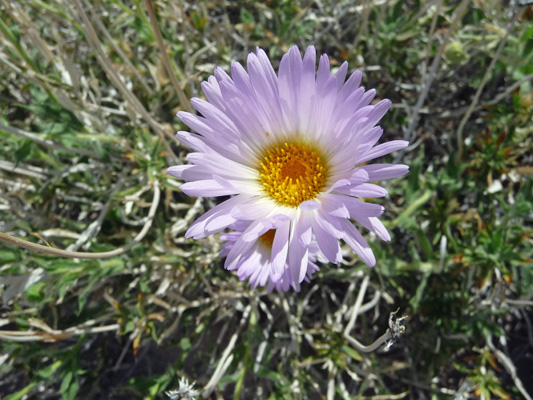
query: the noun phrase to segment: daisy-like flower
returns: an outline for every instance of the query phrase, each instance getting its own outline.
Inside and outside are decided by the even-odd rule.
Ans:
[[[351,218],[383,240],[390,241],[390,235],[378,218],[384,211],[384,207],[359,199],[383,197],[388,192],[372,182],[398,177],[407,173],[408,166],[393,164],[365,164],[369,161],[406,147],[409,142],[398,140],[376,145],[384,130],[376,125],[392,104],[387,99],[370,106],[376,92],[360,87],[362,72],[356,71],[345,82],[348,66],[345,62],[332,76],[327,55],[322,55],[316,70],[316,49],[312,46],[308,47],[302,60],[299,49],[295,45],[283,56],[277,75],[264,51],[259,49],[247,57],[248,72],[238,63],[231,64],[231,77],[219,67],[202,87],[207,101],[195,97],[191,102],[202,116],[179,111],[178,117],[197,133],[177,132],[178,139],[196,151],[187,155],[191,165],[180,165],[167,168],[170,175],[189,181],[181,186],[187,195],[209,197],[232,196],[204,214],[187,231],[186,236],[199,239],[228,228],[234,229],[222,237],[226,241],[222,254],[226,256],[225,268],[236,271],[240,279],[249,279],[252,287],[268,285],[269,289],[288,290],[290,286],[299,291],[301,282],[317,271],[316,258],[323,256],[333,264],[342,261],[339,239],[344,240],[366,265],[373,266],[376,262],[373,252],[366,241],[352,223]]]
[[[242,280],[248,279],[252,288],[256,288],[258,285],[265,286],[268,282],[268,290],[271,291],[275,288],[279,291],[287,291],[292,286],[298,290],[299,288],[299,282],[294,282],[291,275],[290,269],[286,263],[279,277],[275,276],[276,279],[269,279],[272,275],[271,251],[276,230],[273,222],[272,228],[258,238],[248,250],[246,257],[246,263],[234,263],[226,267],[229,269],[238,269],[237,275]],[[232,231],[221,235],[221,239],[226,242],[222,244],[221,258],[229,255],[235,244],[250,225],[251,221],[240,221],[229,226]],[[313,273],[320,269],[315,263],[320,254],[318,247],[316,242],[311,242],[308,247],[307,270],[303,280],[309,281]]]
[[[196,396],[198,396],[201,394],[196,390],[194,389],[195,383],[189,383],[186,378],[181,378],[179,381],[179,386],[177,390],[171,390],[166,392],[166,395],[172,400],[195,400]]]

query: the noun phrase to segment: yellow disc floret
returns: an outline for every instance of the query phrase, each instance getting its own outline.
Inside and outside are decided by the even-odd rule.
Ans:
[[[273,244],[274,238],[276,231],[275,229],[271,229],[269,230],[259,237],[259,241],[271,249]]]
[[[294,141],[277,144],[267,149],[259,163],[259,176],[261,184],[268,195],[280,205],[292,207],[298,207],[302,202],[314,199],[323,189],[326,184],[328,169],[324,158],[315,147],[300,141]]]

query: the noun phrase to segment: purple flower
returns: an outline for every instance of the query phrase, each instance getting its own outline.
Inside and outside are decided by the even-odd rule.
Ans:
[[[168,168],[170,175],[189,181],[182,186],[182,191],[192,196],[233,196],[202,215],[189,229],[185,235],[199,239],[228,228],[234,230],[222,236],[226,269],[234,270],[242,280],[249,278],[252,287],[268,285],[269,289],[288,290],[290,286],[299,291],[301,282],[319,269],[314,261],[323,256],[332,263],[340,262],[342,257],[339,239],[344,240],[368,266],[373,266],[376,262],[372,249],[350,220],[355,220],[383,240],[390,241],[390,235],[378,218],[384,211],[384,207],[358,199],[384,197],[388,192],[372,182],[398,177],[407,173],[407,165],[385,164],[362,165],[369,161],[406,147],[409,142],[398,140],[376,145],[384,130],[376,125],[392,104],[387,99],[370,106],[376,90],[365,91],[360,85],[362,74],[358,70],[345,82],[348,67],[346,62],[331,76],[328,55],[322,55],[316,71],[316,49],[312,46],[308,47],[302,60],[298,47],[294,46],[283,56],[277,75],[264,51],[260,49],[248,56],[248,74],[238,62],[231,65],[231,77],[220,68],[201,86],[208,101],[195,98],[191,101],[202,116],[179,112],[178,117],[198,134],[178,131],[177,138],[196,152],[188,154],[188,161],[193,165],[179,165]]]
[[[275,221],[272,221],[271,228],[252,242],[246,253],[235,259],[230,263],[226,262],[226,268],[230,270],[238,269],[237,276],[242,280],[248,279],[252,288],[268,285],[268,290],[271,291],[275,288],[279,291],[287,291],[292,286],[299,291],[299,282],[294,280],[291,275],[291,270],[286,261],[284,267],[281,271],[275,271],[272,262],[272,246],[276,231],[277,231]],[[221,235],[221,239],[226,242],[222,244],[221,258],[228,256],[235,245],[250,225],[252,221],[240,221],[228,227],[233,231]],[[316,241],[311,241],[308,246],[308,255],[307,255],[304,280],[309,281],[313,273],[320,269],[315,263],[320,254]],[[300,265],[301,261],[296,259],[295,263]]]

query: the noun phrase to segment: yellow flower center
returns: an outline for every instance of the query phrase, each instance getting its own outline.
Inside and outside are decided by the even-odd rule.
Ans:
[[[259,237],[260,242],[267,246],[267,247],[271,249],[273,244],[275,234],[276,230],[275,229],[271,229],[269,230]]]
[[[326,183],[328,168],[323,156],[313,146],[297,141],[278,144],[268,148],[259,163],[259,171],[260,181],[267,194],[280,205],[292,207],[298,207],[302,202],[314,199],[322,190]]]

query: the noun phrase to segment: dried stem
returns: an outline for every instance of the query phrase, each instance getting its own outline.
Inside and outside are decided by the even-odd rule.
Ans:
[[[357,51],[357,47],[360,41],[363,36],[368,37],[368,19],[370,11],[373,5],[369,3],[371,2],[367,0],[362,3],[362,22],[361,26],[358,31],[352,47],[356,53]]]
[[[387,347],[388,349],[404,332],[404,327],[400,325],[407,317],[403,317],[399,318],[395,321],[393,321],[393,316],[398,312],[391,312],[389,319],[389,328],[384,334],[371,344],[367,346],[362,344],[356,339],[350,336],[350,332],[354,327],[357,317],[361,312],[361,305],[368,286],[369,279],[369,275],[365,275],[362,283],[355,303],[352,312],[350,319],[344,331],[344,336],[357,351],[365,353],[369,353],[375,351],[382,345],[388,342]]]
[[[463,0],[457,9],[455,17],[441,45],[440,46],[431,66],[428,76],[424,84],[423,90],[417,101],[410,123],[404,135],[404,139],[411,141],[414,130],[418,123],[420,111],[426,99],[440,64],[441,57],[459,21],[460,21],[464,11],[471,0]]]
[[[519,377],[518,378],[517,370],[511,359],[504,353],[500,350],[495,347],[492,341],[492,335],[487,336],[487,342],[488,346],[496,355],[507,371],[511,376],[516,387],[524,397],[527,400],[532,400],[532,397],[528,393]]]
[[[63,146],[55,143],[49,140],[43,139],[31,133],[24,131],[18,129],[13,127],[8,126],[0,125],[0,130],[20,136],[33,141],[39,144],[52,149],[64,151],[81,155],[86,156],[93,158],[98,159],[100,158],[98,154],[88,150],[72,148]]]
[[[90,328],[78,328],[68,329],[64,331],[57,330],[49,331],[10,331],[4,330],[0,331],[0,339],[15,342],[30,342],[37,341],[54,342],[67,339],[77,335],[103,333],[103,332],[116,331],[120,328],[119,324],[112,324],[112,325]]]
[[[154,195],[150,209],[148,214],[148,218],[145,224],[141,230],[130,243],[123,247],[107,252],[79,252],[63,250],[37,244],[21,239],[0,232],[0,240],[8,243],[34,251],[60,257],[86,259],[102,259],[115,257],[124,254],[141,241],[142,241],[151,228],[152,222],[159,204],[161,193],[159,183],[156,179],[154,182]]]
[[[132,63],[128,57],[120,47],[115,42],[106,27],[97,13],[93,13],[92,16],[95,23],[98,28],[104,35],[107,39],[110,45],[117,53],[128,67],[132,74],[148,93],[152,96],[155,94],[153,90],[145,81],[137,69]]]
[[[249,304],[245,309],[236,332],[232,336],[218,363],[217,367],[211,377],[208,383],[207,383],[202,391],[202,395],[204,398],[208,398],[214,389],[217,384],[224,375],[227,369],[233,360],[234,356],[235,355],[231,354],[233,350],[240,332],[243,328],[249,317],[252,308]]]
[[[423,69],[422,72],[422,81],[425,81],[427,77],[427,67],[429,63],[429,57],[431,53],[431,47],[433,43],[433,39],[440,13],[442,4],[442,0],[436,0],[436,9],[432,21],[429,34],[428,36],[428,40],[424,49],[424,61],[421,65]]]
[[[509,36],[511,29],[515,22],[517,15],[515,11],[507,26],[506,32],[495,54],[492,58],[490,65],[486,70],[481,82],[468,109],[464,115],[460,123],[456,134],[456,138],[458,151],[457,158],[459,162],[462,159],[464,143],[463,142],[463,132],[464,128],[475,108],[479,100],[482,91],[498,59]]]
[[[177,93],[181,103],[184,108],[188,111],[194,113],[194,110],[191,105],[179,83],[175,75],[171,65],[170,60],[166,51],[164,43],[154,10],[153,5],[151,0],[146,0],[146,7],[149,15],[150,21],[154,31],[160,51],[163,64],[166,70],[172,85]]]
[[[165,130],[150,114],[139,100],[126,86],[119,77],[116,72],[110,59],[104,51],[95,29],[88,16],[84,10],[80,0],[74,0],[73,2],[78,12],[79,17],[81,18],[83,31],[89,43],[95,52],[96,58],[99,63],[113,84],[135,111],[139,113],[161,139],[168,153],[173,157],[176,162],[178,158],[174,153],[166,139],[168,137],[173,139],[173,134]]]
[[[516,91],[520,86],[529,81],[533,80],[533,74],[529,74],[524,77],[510,86],[491,100],[476,106],[473,111],[476,112],[485,107],[491,106],[499,103],[503,100],[508,96]],[[461,107],[453,110],[447,110],[441,113],[438,117],[441,118],[454,118],[459,116],[465,113],[468,107]]]

